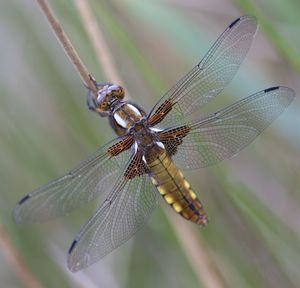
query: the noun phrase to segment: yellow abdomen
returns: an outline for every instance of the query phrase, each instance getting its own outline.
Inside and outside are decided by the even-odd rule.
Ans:
[[[190,184],[186,181],[183,175],[165,151],[157,159],[150,163],[148,163],[151,172],[151,180],[165,200],[172,208],[184,218],[193,222],[200,225],[206,225],[208,221],[208,218],[203,208],[203,206],[191,188]]]

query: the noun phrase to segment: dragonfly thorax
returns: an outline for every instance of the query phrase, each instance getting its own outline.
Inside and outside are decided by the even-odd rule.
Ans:
[[[135,141],[141,149],[146,151],[147,149],[158,141],[157,137],[157,133],[150,127],[145,119],[142,119],[142,120],[136,123],[129,131],[129,132],[133,137]]]
[[[114,110],[110,113],[109,118],[110,123],[112,127],[119,136],[121,136],[128,133],[129,130],[133,128],[136,124],[146,118],[146,113],[139,107],[134,104],[124,101],[120,101],[114,106]]]

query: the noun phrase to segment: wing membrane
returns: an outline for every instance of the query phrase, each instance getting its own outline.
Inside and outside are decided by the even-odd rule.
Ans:
[[[178,151],[173,157],[176,164],[183,169],[195,169],[216,164],[224,159],[230,158],[236,154],[255,139],[273,120],[277,118],[292,101],[295,97],[295,93],[292,89],[285,87],[273,87],[257,93],[243,99],[207,117],[197,121],[190,125],[191,130],[187,136],[183,139],[183,143],[177,147]]]
[[[119,180],[111,191],[106,200],[102,205],[81,230],[73,242],[69,251],[68,262],[69,269],[74,272],[82,269],[96,262],[133,236],[143,225],[150,216],[152,212],[157,205],[158,194],[148,175],[137,176],[130,180],[124,177]]]
[[[60,216],[64,215],[94,199],[103,193],[103,197],[109,192],[119,174],[123,171],[127,162],[130,157],[131,151],[129,150],[122,153],[117,156],[113,157],[106,151],[121,139],[119,138],[110,142],[102,147],[77,167],[65,175],[28,194],[20,200],[14,211],[14,218],[17,223],[28,222],[40,222]]]
[[[170,113],[169,112],[159,125],[165,128],[169,128],[182,121],[188,116],[210,101],[223,90],[223,89],[231,80],[236,73],[241,63],[245,57],[250,47],[253,38],[257,29],[256,19],[251,16],[243,16],[235,21],[224,31],[211,48],[199,64],[196,66],[173,87],[162,97],[154,107],[149,116],[153,115],[157,109],[167,101],[171,101],[174,104]]]

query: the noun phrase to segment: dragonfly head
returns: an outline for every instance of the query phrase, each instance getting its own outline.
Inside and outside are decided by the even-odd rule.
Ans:
[[[117,103],[124,98],[125,94],[123,87],[109,83],[100,83],[102,84],[97,84],[98,88],[97,98],[93,97],[93,96],[90,90],[89,92],[87,101],[89,109],[93,110],[98,113],[102,116],[108,116],[113,109],[116,103]]]

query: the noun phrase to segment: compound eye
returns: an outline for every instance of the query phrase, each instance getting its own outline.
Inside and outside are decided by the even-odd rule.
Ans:
[[[101,92],[98,92],[97,101],[98,104],[100,104],[103,100],[105,96],[105,93]]]
[[[101,110],[106,111],[108,108],[108,106],[106,102],[104,102],[100,104],[100,108]]]
[[[108,110],[109,108],[109,106],[107,102],[107,96],[110,96],[107,94],[111,94],[105,91],[98,93],[97,101],[98,107],[98,109],[99,109],[103,112]]]
[[[124,98],[125,92],[123,88],[124,87],[118,86],[118,88],[116,92],[116,97],[120,98],[118,99],[123,99]]]

